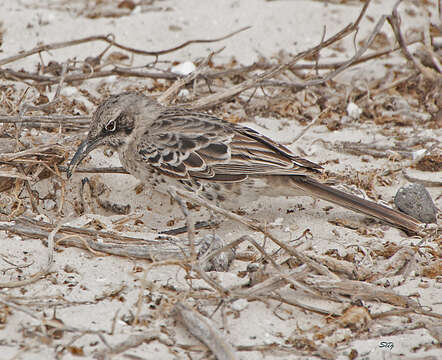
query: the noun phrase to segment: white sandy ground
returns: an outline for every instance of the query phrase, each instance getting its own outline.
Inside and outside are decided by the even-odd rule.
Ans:
[[[318,1],[188,1],[168,0],[154,2],[162,11],[141,12],[136,9],[127,17],[89,19],[74,15],[87,1],[3,0],[0,4],[0,20],[6,30],[0,54],[0,59],[34,47],[38,44],[69,40],[92,35],[114,33],[117,41],[128,46],[150,50],[162,50],[192,39],[214,38],[248,25],[253,28],[230,39],[215,44],[196,44],[164,56],[160,60],[183,61],[206,57],[211,51],[226,47],[215,59],[215,63],[226,63],[234,56],[241,64],[252,64],[259,56],[270,57],[283,50],[294,54],[319,42],[325,25],[330,35],[357,17],[361,5],[333,5]],[[94,330],[110,331],[114,317],[118,314],[113,335],[104,335],[109,345],[115,345],[138,331],[157,330],[166,323],[180,345],[199,345],[197,341],[179,324],[165,320],[152,305],[156,297],[167,296],[159,287],[166,285],[185,291],[189,289],[184,271],[172,266],[149,271],[147,279],[158,292],[144,291],[143,296],[154,298],[151,303],[146,299],[141,310],[145,323],[135,328],[122,321],[135,311],[142,284],[143,273],[134,269],[147,267],[148,262],[112,256],[98,257],[86,251],[75,248],[63,248],[56,252],[50,276],[21,289],[0,289],[0,299],[20,297],[24,307],[37,317],[13,309],[0,333],[0,359],[50,359],[55,357],[54,344],[43,344],[40,338],[31,336],[27,331],[42,322],[38,319],[52,317],[54,304],[58,304],[56,315],[66,326]],[[329,219],[348,218],[357,222],[363,221],[363,217],[337,207],[326,213],[322,209],[329,204],[304,198],[288,199],[262,199],[243,207],[248,217],[269,225],[268,229],[280,239],[287,241],[299,237],[307,227],[313,235],[312,248],[319,253],[332,248],[344,256],[354,244],[372,250],[389,243],[411,244],[415,242],[396,229],[377,224],[385,233],[385,238],[365,237],[352,230],[330,224]],[[313,326],[325,327],[324,317],[274,302],[242,302],[228,304],[224,311],[216,311],[212,319],[227,341],[235,346],[283,344],[296,329],[303,328],[308,333]],[[133,177],[124,175],[103,175],[98,178],[110,187],[109,200],[131,206],[131,214],[139,215],[145,224],[130,227],[139,233],[165,229],[169,219],[178,219],[176,226],[183,225],[184,218],[177,206],[171,206],[169,197],[147,192],[136,195],[134,189],[138,183]],[[360,171],[387,167],[391,164],[385,159],[371,159],[366,163],[356,157],[327,150],[313,140],[323,137],[332,142],[337,140],[389,142],[370,121],[362,125],[350,125],[339,131],[331,132],[324,126],[313,127],[298,143],[288,146],[295,151],[302,149],[311,160],[319,163],[328,159],[340,159],[339,164],[330,164],[329,169],[337,172],[348,166]],[[358,359],[405,359],[429,357],[442,358],[442,351],[434,344],[438,341],[425,329],[416,328],[389,336],[358,340],[336,348],[338,359],[347,359],[351,348],[359,351]],[[18,264],[34,263],[22,270],[21,279],[36,272],[45,264],[47,249],[41,241],[12,236],[0,231],[0,254]],[[421,304],[440,314],[442,310],[442,292],[440,280],[418,277],[412,273],[406,281],[393,289],[400,294],[413,296]],[[130,349],[116,358],[167,359],[188,358],[182,348],[153,341]],[[282,142],[289,141],[303,128],[293,121],[282,127],[279,119],[258,119],[246,124]],[[41,54],[46,63],[52,59],[61,62],[69,58],[83,59],[104,49],[105,45],[97,42]],[[403,8],[415,10],[417,15],[410,18],[402,11],[404,28],[422,27],[437,16],[435,2],[425,9],[432,9],[432,15],[412,1],[404,3]],[[260,242],[263,236],[225,220],[215,233],[226,240],[233,240],[244,234],[249,234]],[[237,359],[313,359],[284,352],[241,351],[237,353]],[[94,353],[107,348],[96,335],[90,334],[77,339],[72,345],[83,348],[86,359]],[[372,72],[384,71],[376,61],[348,71],[341,77],[341,81],[370,78]],[[225,286],[244,283],[237,273],[246,268],[247,262],[235,261],[229,272],[213,274]],[[147,80],[132,80],[98,79],[82,84],[94,95],[96,86],[104,81],[109,82],[116,94],[130,84],[140,85]],[[66,218],[74,225],[89,218],[98,218],[112,230],[111,220],[118,219],[95,207],[91,211],[100,215],[86,215],[79,221],[67,207]],[[311,298],[299,291],[298,301],[327,309],[342,310],[346,305]],[[391,12],[394,1],[374,1],[368,12],[374,19]],[[391,200],[398,188],[408,182],[402,180],[376,189],[383,199]],[[94,151],[90,164],[99,166],[118,165],[117,157],[104,157],[101,151]],[[8,65],[16,69],[34,69],[39,60],[36,55]],[[0,260],[0,282],[16,280],[18,273],[4,270],[11,266]],[[77,98],[93,110],[93,106],[74,87],[66,87],[63,93],[67,98]],[[75,174],[68,189],[68,203],[77,195],[81,174]],[[389,317],[382,323],[399,329],[408,326],[402,317]],[[341,329],[333,335],[336,343],[349,337],[350,329]],[[424,179],[437,180],[438,174],[414,171],[412,175]],[[389,309],[385,304],[367,303],[367,307],[373,312]],[[374,23],[364,19],[360,37],[364,38]],[[49,190],[45,181],[34,185],[41,197]],[[204,359],[208,352],[191,352],[191,359]],[[208,219],[207,211],[194,212],[195,219]],[[134,64],[144,64],[152,59],[136,56]],[[201,309],[208,315],[215,311],[215,306],[209,305]],[[67,344],[72,335],[66,334],[56,344]],[[382,341],[393,343],[393,349],[379,348]],[[430,193],[434,199],[440,194],[440,189],[430,188]],[[66,359],[77,358],[66,350],[61,357]],[[402,58],[396,55],[388,61],[403,62]],[[198,281],[193,284],[194,288],[208,286]],[[302,204],[305,209],[299,211],[296,204]],[[120,296],[107,296],[113,292],[119,292]],[[404,128],[405,135],[413,129]],[[433,137],[442,136],[434,130]],[[386,33],[393,36],[385,24]],[[324,58],[332,51],[324,51]],[[346,44],[351,48],[351,39]]]

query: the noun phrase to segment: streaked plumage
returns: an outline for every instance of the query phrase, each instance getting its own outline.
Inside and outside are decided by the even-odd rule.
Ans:
[[[320,182],[321,166],[293,154],[288,148],[249,128],[230,123],[206,113],[198,113],[179,108],[161,106],[152,98],[137,93],[123,93],[109,98],[100,105],[94,113],[87,138],[79,147],[69,166],[72,171],[90,151],[101,145],[109,145],[118,151],[122,164],[129,172],[143,182],[164,193],[171,184],[181,186],[191,190],[199,190],[206,198],[223,203],[231,202],[241,205],[262,195],[273,196],[288,195],[310,195],[377,218],[400,228],[417,233],[420,223],[411,217],[395,210],[335,189]]]

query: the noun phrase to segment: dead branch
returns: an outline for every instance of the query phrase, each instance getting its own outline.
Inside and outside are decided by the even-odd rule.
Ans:
[[[394,292],[369,283],[352,280],[333,281],[327,280],[322,280],[319,278],[310,278],[308,281],[313,287],[320,291],[333,292],[352,297],[354,299],[359,299],[369,301],[380,301],[394,305],[404,307],[410,307],[415,309],[419,309],[419,304],[415,301],[406,296],[399,295]]]
[[[107,77],[116,75],[126,77],[161,79],[173,81],[182,78],[182,76],[168,71],[159,71],[155,72],[149,71],[141,71],[114,66],[114,68],[109,70],[93,71],[89,73],[69,74],[65,75],[65,82],[70,83],[92,79]],[[6,79],[13,80],[32,80],[43,86],[55,84],[60,81],[59,76],[53,76],[31,73],[24,70],[18,71],[9,68],[5,69],[0,69],[0,76]],[[217,71],[208,71],[203,74],[204,77],[210,80],[219,78],[245,74],[259,69],[264,70],[268,70],[276,66],[274,64],[262,62],[260,62],[247,66],[243,66],[233,69]],[[335,70],[345,65],[349,61],[334,62],[318,64],[292,64],[287,69],[294,72],[301,70],[315,69],[322,70],[330,69]],[[394,48],[380,51],[357,58],[348,66],[353,66],[391,53],[401,49],[399,46]],[[291,87],[296,88],[296,83],[291,84],[283,81],[269,80],[261,81],[261,86],[284,87]],[[407,41],[406,45],[416,44],[421,39]],[[196,77],[202,76],[198,73]]]
[[[106,173],[119,174],[129,174],[129,172],[122,167],[109,167],[101,168],[93,167],[85,168],[87,167],[83,168],[79,168],[74,171],[77,173],[93,173],[102,174]],[[63,172],[67,171],[68,167],[64,166],[59,166],[58,169]]]
[[[396,38],[401,48],[401,50],[404,55],[415,67],[424,77],[432,81],[436,81],[436,79],[442,79],[442,75],[438,74],[430,69],[424,66],[414,57],[411,54],[408,50],[407,46],[402,34],[400,27],[401,20],[398,14],[397,10],[402,0],[398,0],[394,7],[391,15],[387,17],[388,21],[392,28]]]
[[[155,340],[160,342],[167,346],[172,346],[173,344],[172,340],[168,338],[165,334],[158,330],[152,330],[154,331],[149,331],[130,335],[124,340],[114,345],[108,349],[103,350],[98,352],[95,357],[98,359],[106,359],[110,356],[114,354],[120,354],[130,349],[136,348],[144,343],[148,343]]]
[[[197,68],[197,69],[185,77],[178,80],[170,87],[156,99],[160,104],[164,104],[164,105],[169,103],[171,98],[177,94],[181,88],[182,88],[187,84],[193,81],[198,77],[203,76],[207,73],[207,70],[205,69],[213,57],[215,55],[222,51],[222,49],[216,52],[212,52],[206,58]]]
[[[232,220],[240,223],[246,226],[252,230],[260,232],[280,247],[303,263],[307,264],[313,269],[317,271],[321,274],[325,275],[333,279],[339,279],[336,275],[330,272],[327,268],[311,259],[291,246],[279,240],[262,227],[255,222],[214,205],[190,192],[177,189],[173,189],[179,196],[201,205]]]
[[[52,108],[52,106],[58,102],[59,100],[60,93],[65,79],[67,68],[67,63],[64,63],[62,67],[62,71],[61,73],[56,91],[52,100],[44,104],[38,105],[36,106],[31,103],[23,103],[20,108],[19,111],[19,118],[22,119],[23,115],[29,110],[36,110],[43,111]]]
[[[426,187],[438,187],[438,188],[442,187],[442,181],[433,180],[425,179],[421,179],[414,176],[412,176],[404,169],[402,169],[402,173],[405,179],[406,179],[410,182],[415,183],[419,183],[425,186]]]
[[[320,142],[325,148],[342,153],[356,155],[360,156],[367,155],[373,156],[375,158],[384,158],[389,154],[393,154],[398,155],[402,158],[407,159],[415,159],[415,151],[410,151],[411,146],[432,144],[432,147],[437,147],[440,143],[438,139],[429,137],[421,137],[411,144],[402,142],[392,146],[380,144],[375,142],[367,143],[344,141],[335,141],[334,144],[319,138],[316,142]]]
[[[73,40],[38,46],[32,49],[0,60],[0,66],[22,59],[31,55],[46,51],[58,49],[95,41],[103,41],[116,47],[138,55],[148,56],[152,56],[156,57],[179,50],[192,44],[199,43],[211,43],[221,41],[229,38],[237,34],[250,28],[250,26],[247,26],[219,38],[211,39],[200,39],[190,40],[172,48],[158,51],[147,51],[125,46],[114,41],[115,37],[113,34],[92,36]]]
[[[365,3],[355,23],[351,23],[334,35],[314,47],[295,55],[290,62],[276,66],[267,71],[241,83],[221,92],[205,97],[194,102],[188,107],[191,109],[203,109],[214,105],[220,102],[231,98],[239,94],[244,91],[257,86],[262,82],[271,78],[294,65],[301,59],[307,57],[312,57],[318,54],[321,50],[342,39],[356,30],[366,11],[371,0],[365,1]],[[343,69],[340,71],[336,71],[336,75],[342,71]]]
[[[84,74],[76,74],[66,75],[65,82],[69,83],[91,79],[106,77],[117,75],[125,77],[136,77],[158,79],[175,80],[181,76],[164,70],[164,72],[152,72],[144,71],[146,72],[135,71],[118,67],[115,67],[114,69],[106,71],[96,71]],[[58,83],[60,79],[58,76],[51,76],[34,74],[27,72],[18,72],[11,69],[0,69],[0,74],[6,79],[15,80],[19,79],[24,80],[34,80],[40,85],[50,85]]]
[[[234,351],[230,344],[224,340],[222,335],[213,325],[211,321],[189,307],[179,302],[174,306],[174,309],[177,317],[180,321],[187,329],[188,331],[200,341],[204,343],[212,352],[218,360],[232,360],[236,358]]]
[[[281,86],[290,88],[294,91],[299,91],[304,89],[308,87],[317,86],[323,84],[332,79],[355,63],[368,49],[374,40],[376,35],[378,34],[385,21],[388,16],[382,16],[379,20],[371,34],[368,39],[362,47],[358,49],[358,50],[351,59],[343,63],[339,67],[325,75],[320,78],[300,83],[292,82],[288,82],[276,80],[265,80],[257,83],[257,86]]]
[[[0,115],[0,123],[6,123],[13,124],[20,123],[28,125],[43,126],[53,125],[62,126],[76,126],[80,128],[84,127],[89,126],[90,120],[90,116],[80,116],[60,115],[54,114],[49,116],[42,115],[38,115],[22,116],[21,118],[17,115]]]
[[[154,259],[182,259],[183,255],[179,241],[170,236],[159,236],[156,234],[148,234],[146,238],[126,236],[117,233],[67,226],[61,226],[55,236],[55,242],[60,245],[72,246],[88,250],[91,249],[98,252],[120,256],[153,260]],[[17,218],[14,223],[0,223],[0,230],[2,230],[22,236],[41,239],[46,239],[50,233],[54,229],[54,225],[42,221],[38,221],[24,218]]]
[[[13,153],[0,153],[0,162],[10,162],[16,160],[27,158],[34,156],[40,156],[44,159],[45,157],[49,157],[53,154],[60,154],[64,153],[63,147],[55,143],[50,144],[40,145],[29,149]]]

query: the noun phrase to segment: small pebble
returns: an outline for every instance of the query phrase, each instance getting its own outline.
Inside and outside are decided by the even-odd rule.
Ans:
[[[423,185],[414,183],[413,184],[407,185],[399,189],[395,197],[394,201],[399,210],[425,223],[436,223],[436,218],[437,210],[428,192]]]
[[[176,74],[185,76],[195,71],[196,67],[191,61],[186,61],[184,62],[179,64],[173,67],[172,67],[171,71]]]
[[[180,97],[187,98],[190,94],[190,93],[188,89],[181,89],[178,95]]]
[[[269,225],[275,226],[279,226],[283,224],[284,219],[282,217],[278,217],[278,218],[274,220],[274,222]]]
[[[412,158],[415,162],[416,161],[420,160],[426,155],[427,151],[426,149],[419,149],[421,150],[414,151],[410,154],[412,154]]]
[[[233,248],[229,248],[216,256],[210,259],[208,262],[204,263],[202,267],[204,271],[228,271],[230,264],[233,260],[235,256],[235,252]],[[199,241],[202,243],[198,252],[198,259],[205,255],[208,251],[212,252],[221,248],[227,244],[219,236],[215,235],[207,235]]]
[[[67,97],[78,96],[79,92],[77,88],[72,86],[66,86],[61,90],[61,94]]]
[[[238,299],[231,304],[231,308],[236,311],[241,311],[248,307],[248,301],[245,299]]]
[[[34,215],[34,220],[41,222],[43,221],[44,222],[50,222],[49,218],[45,215],[43,214],[39,214],[35,216]]]
[[[55,208],[56,204],[54,200],[50,199],[45,199],[44,202],[44,208],[47,210],[53,210]]]
[[[362,114],[362,110],[359,106],[352,102],[349,102],[347,106],[347,113],[351,118],[355,119],[359,119],[360,115]]]

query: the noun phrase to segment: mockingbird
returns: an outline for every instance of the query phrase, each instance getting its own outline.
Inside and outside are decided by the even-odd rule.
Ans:
[[[222,206],[242,205],[262,195],[269,196],[286,196],[307,195],[334,203],[344,207],[379,219],[396,227],[412,232],[418,232],[421,222],[405,214],[387,207],[338,190],[322,183],[320,179],[322,167],[293,153],[289,149],[252,129],[225,121],[209,114],[190,111],[182,107],[164,107],[153,98],[130,92],[112,96],[100,104],[93,115],[86,141],[82,142],[71,161],[68,170],[68,178],[86,155],[99,146],[106,145],[117,150],[123,167],[131,174],[152,188],[164,193],[173,185],[197,192],[206,198],[215,201]]]

